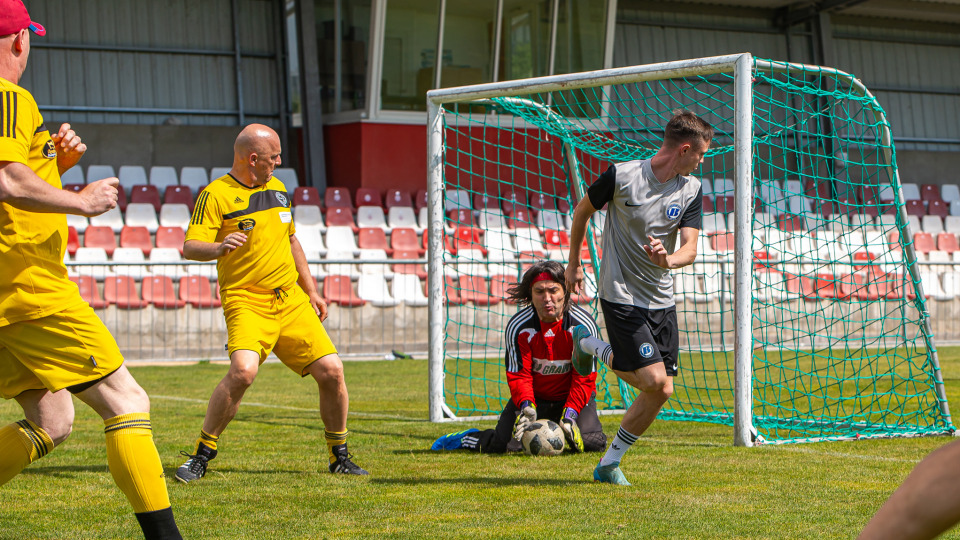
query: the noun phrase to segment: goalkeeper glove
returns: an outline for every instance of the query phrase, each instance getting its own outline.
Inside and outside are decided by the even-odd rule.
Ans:
[[[580,453],[584,453],[584,445],[581,433],[577,423],[578,414],[573,408],[566,407],[560,425],[565,435],[567,441],[574,451]]]
[[[536,406],[530,400],[526,400],[520,403],[520,410],[515,423],[514,432],[514,438],[518,441],[520,441],[523,433],[529,425],[537,420]]]

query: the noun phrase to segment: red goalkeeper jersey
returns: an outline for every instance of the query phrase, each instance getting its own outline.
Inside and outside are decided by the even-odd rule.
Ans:
[[[600,335],[595,322],[589,313],[577,306],[572,306],[564,318],[555,323],[545,323],[540,320],[534,308],[530,306],[520,311],[509,320],[506,331],[506,373],[512,399],[517,406],[527,399],[535,404],[538,400],[561,401],[579,413],[596,391],[596,371],[586,377],[580,376],[573,368],[571,363],[573,344],[570,328],[580,324],[586,326],[594,336]]]

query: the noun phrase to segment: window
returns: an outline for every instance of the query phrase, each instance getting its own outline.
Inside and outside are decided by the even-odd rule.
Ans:
[[[322,105],[324,113],[363,109],[366,105],[367,62],[370,36],[371,0],[315,0],[316,24]]]
[[[387,4],[384,39],[381,91],[381,107],[386,110],[412,110],[423,111],[426,107],[425,96],[427,91],[433,87],[433,69],[436,57],[438,12],[439,4],[438,0],[390,0]],[[444,66],[453,65],[452,52],[445,47],[441,57]]]

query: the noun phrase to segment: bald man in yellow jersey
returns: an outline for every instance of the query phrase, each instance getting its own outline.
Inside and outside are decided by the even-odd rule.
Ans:
[[[228,330],[229,371],[213,391],[194,453],[177,469],[176,478],[185,483],[204,477],[209,462],[217,455],[219,437],[236,413],[244,393],[254,380],[260,365],[272,351],[287,366],[302,377],[311,375],[319,385],[320,413],[329,454],[329,472],[362,475],[369,474],[353,462],[346,445],[348,401],[342,363],[321,322],[327,315],[327,308],[320,296],[295,231],[286,187],[271,174],[281,162],[281,143],[275,131],[265,125],[253,124],[242,129],[234,145],[234,164],[228,174],[210,183],[199,195],[185,238],[184,258],[202,261],[216,260],[223,308]]]
[[[171,508],[161,463],[152,438],[148,397],[126,369],[118,345],[89,305],[81,298],[77,286],[68,279],[64,261],[68,229],[64,212],[92,217],[117,206],[117,178],[111,178],[88,184],[79,194],[62,190],[60,175],[77,163],[87,148],[66,123],[51,136],[31,94],[17,85],[28,63],[31,32],[44,36],[44,27],[32,22],[21,0],[0,0],[0,396],[18,401],[26,418],[0,428],[0,486],[13,478],[31,462],[46,455],[67,438],[72,429],[74,410],[71,393],[93,408],[104,420],[109,471],[132,505],[145,538],[181,539]]]

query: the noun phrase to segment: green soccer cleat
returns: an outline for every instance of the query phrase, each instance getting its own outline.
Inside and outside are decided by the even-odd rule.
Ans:
[[[581,348],[581,340],[591,335],[588,329],[582,325],[577,325],[570,329],[573,340],[573,352],[571,362],[576,372],[582,376],[588,376],[593,372],[594,366],[594,356]]]
[[[633,485],[628,481],[627,481],[619,467],[619,462],[615,462],[603,467],[599,462],[594,471],[594,481],[597,482],[628,486]]]

